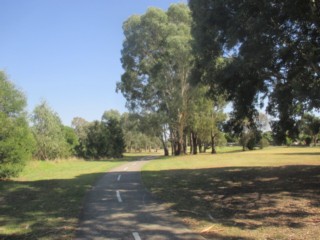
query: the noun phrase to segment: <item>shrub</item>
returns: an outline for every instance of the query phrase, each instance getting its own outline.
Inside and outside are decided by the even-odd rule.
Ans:
[[[5,178],[16,177],[22,171],[26,161],[31,157],[34,145],[34,141],[25,117],[24,109],[26,105],[26,100],[23,94],[15,88],[15,86],[9,81],[4,73],[0,71],[0,178]]]
[[[269,146],[269,142],[268,139],[267,139],[263,137],[260,141],[259,143],[260,149],[262,149]]]

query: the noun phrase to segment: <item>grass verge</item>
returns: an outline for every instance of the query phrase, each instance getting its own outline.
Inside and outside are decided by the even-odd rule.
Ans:
[[[120,160],[92,161],[73,160],[49,161],[33,161],[29,163],[20,177],[9,181],[0,181],[0,239],[68,239],[73,238],[86,191],[90,189],[98,178],[104,173],[110,169],[120,164],[139,158],[140,156],[136,154],[132,154]]]
[[[280,147],[254,151],[226,153],[215,155],[204,154],[203,155],[174,157],[154,161],[145,166],[143,170],[143,179],[146,185],[155,196],[163,200],[177,212],[188,225],[208,239],[317,239],[320,235],[320,148],[292,148]]]

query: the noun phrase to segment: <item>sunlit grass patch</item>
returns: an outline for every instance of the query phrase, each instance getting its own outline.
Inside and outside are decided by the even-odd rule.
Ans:
[[[254,151],[228,153],[215,155],[205,154],[193,156],[185,156],[169,158],[162,160],[156,160],[145,166],[143,174],[144,181],[148,187],[156,196],[172,206],[189,225],[209,239],[317,239],[320,234],[320,152],[320,148],[289,148],[280,147]]]

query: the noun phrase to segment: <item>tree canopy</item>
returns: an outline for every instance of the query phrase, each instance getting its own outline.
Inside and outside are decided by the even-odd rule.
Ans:
[[[239,120],[247,117],[252,124],[257,111],[256,107],[264,103],[263,98],[268,97],[268,112],[278,119],[273,126],[279,130],[279,134],[283,137],[287,131],[293,136],[295,125],[295,117],[302,112],[320,108],[320,5],[318,1],[307,0],[285,1],[268,0],[258,1],[245,0],[241,1],[223,0],[190,0],[189,3],[194,21],[193,34],[195,41],[194,49],[197,55],[194,74],[196,79],[209,85],[213,94],[220,92],[226,92],[229,100],[234,101],[234,117]],[[222,65],[220,59],[224,59]]]
[[[56,113],[50,108],[46,102],[42,102],[34,109],[31,120],[33,124],[32,128],[37,144],[37,148],[35,153],[35,157],[41,160],[49,160],[66,157],[70,155],[68,145],[64,131],[62,123],[57,113]]]
[[[185,4],[178,4],[176,5],[171,5],[167,12],[156,8],[151,8],[143,15],[139,16],[135,15],[129,18],[123,25],[125,40],[123,46],[121,62],[125,71],[117,87],[124,95],[130,108],[134,110],[157,112],[166,117],[166,123],[170,125],[171,134],[175,147],[176,154],[180,153],[184,144],[183,133],[186,122],[190,88],[189,81],[193,57],[190,42],[192,38],[190,33],[192,20],[189,9]]]
[[[24,109],[26,105],[26,99],[22,92],[19,91],[7,78],[4,72],[0,71],[0,178],[7,178],[17,176],[22,170],[27,160],[29,160],[34,147],[34,140],[28,125]]]

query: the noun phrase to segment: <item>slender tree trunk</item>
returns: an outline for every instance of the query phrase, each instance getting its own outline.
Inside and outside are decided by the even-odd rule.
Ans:
[[[195,156],[197,153],[197,136],[192,130],[191,134],[192,142],[192,148],[193,152],[192,152]]]
[[[164,152],[164,156],[169,156],[169,153],[168,148],[164,139],[163,138],[162,136],[161,139],[160,139],[163,145]]]
[[[202,153],[202,141],[198,139],[198,141],[199,153]]]
[[[215,136],[212,132],[211,130],[211,154],[216,154],[215,143]]]
[[[192,131],[190,134],[190,141],[189,139],[190,143],[190,154],[194,153],[193,152],[193,146],[192,135]]]
[[[183,149],[183,154],[187,154],[187,136],[185,133],[183,137],[184,138]]]

